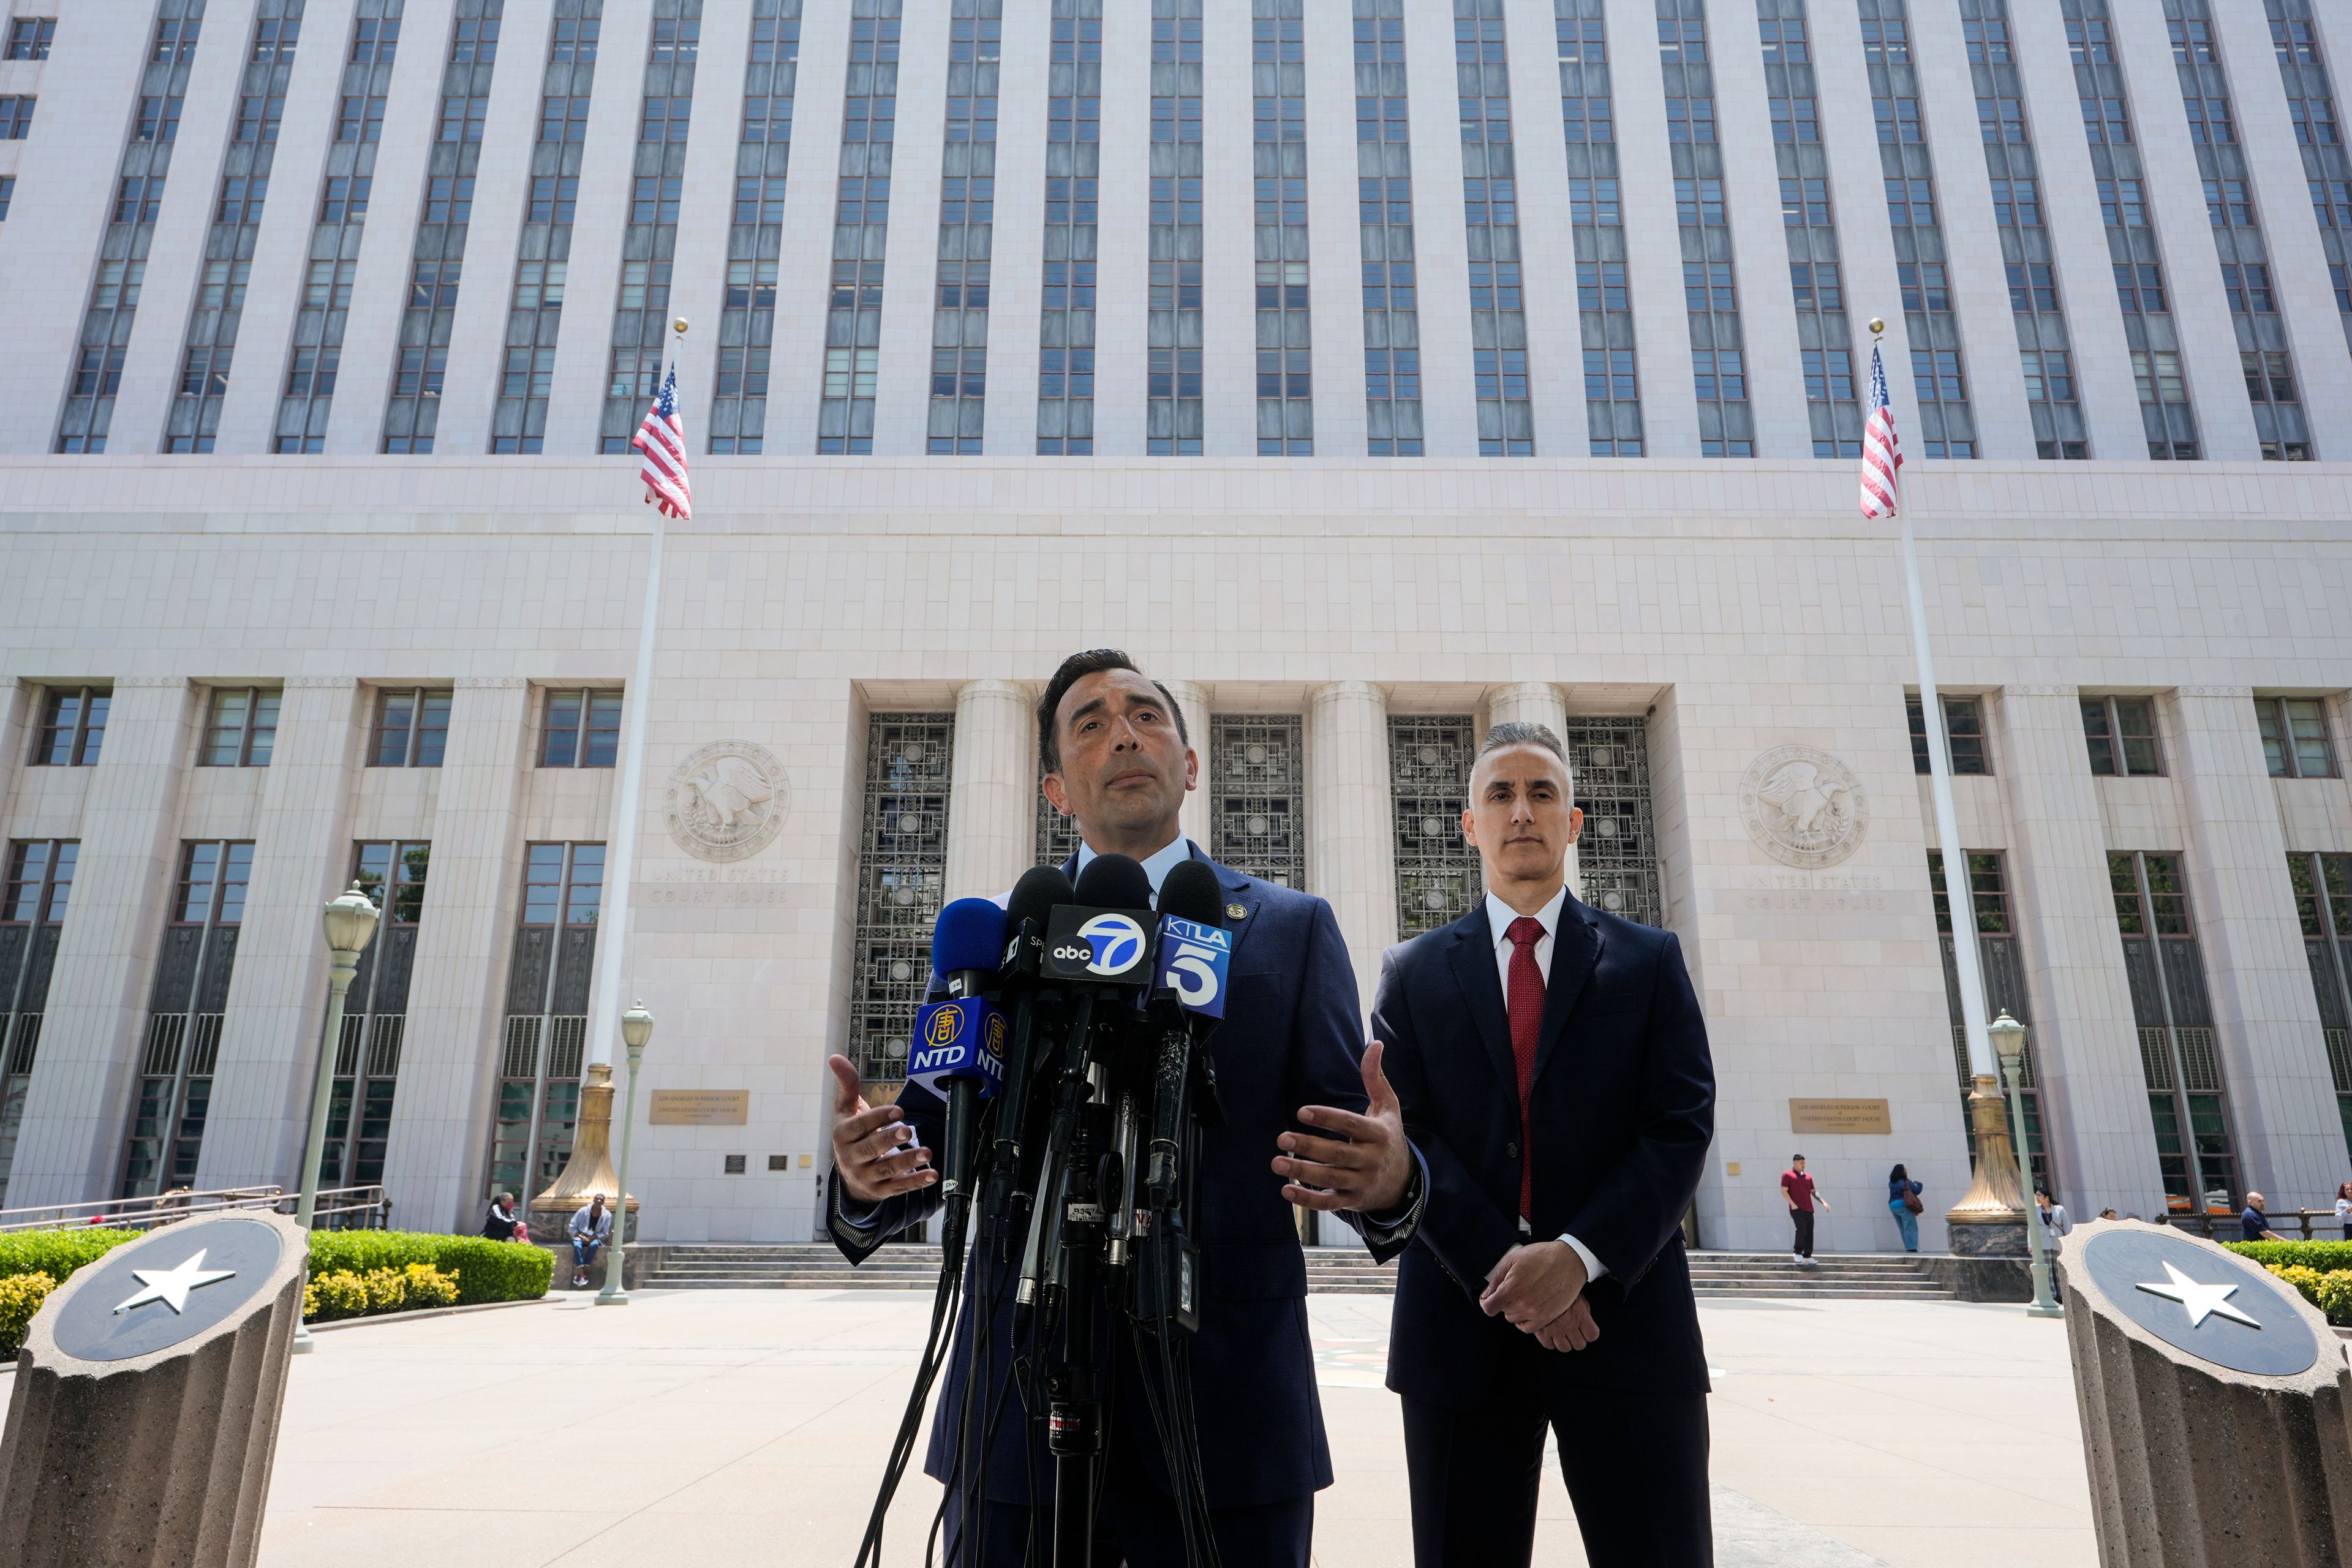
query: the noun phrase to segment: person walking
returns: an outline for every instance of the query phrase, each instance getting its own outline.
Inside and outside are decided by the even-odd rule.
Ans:
[[[516,1194],[499,1192],[490,1199],[480,1234],[485,1238],[504,1241],[524,1239],[517,1234],[520,1222],[514,1207]]]
[[[1924,1212],[1923,1184],[1908,1177],[1906,1165],[1899,1163],[1892,1167],[1888,1180],[1888,1208],[1895,1222],[1906,1251],[1911,1253],[1918,1252],[1917,1216]]]
[[[2057,1259],[2063,1237],[2071,1233],[2073,1220],[2063,1205],[2055,1202],[2046,1191],[2036,1188],[2035,1196],[2042,1229],[2043,1252],[2053,1300],[2063,1300],[2060,1289]]]
[[[587,1271],[610,1238],[614,1215],[606,1209],[604,1194],[593,1194],[589,1205],[575,1213],[569,1224],[568,1232],[574,1255],[575,1269],[572,1284],[576,1288],[585,1287],[589,1282]]]
[[[1806,1172],[1806,1158],[1800,1152],[1792,1156],[1790,1168],[1780,1175],[1780,1184],[1789,1205],[1793,1229],[1792,1258],[1802,1266],[1814,1266],[1814,1205],[1825,1213],[1832,1207],[1828,1200],[1818,1195],[1813,1179]]]
[[[2352,1240],[2352,1181],[2339,1184],[2334,1205],[2335,1220],[2347,1240]]]

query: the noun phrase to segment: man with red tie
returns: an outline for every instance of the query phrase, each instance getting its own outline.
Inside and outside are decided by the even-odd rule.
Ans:
[[[1562,1471],[1592,1568],[1691,1568],[1713,1562],[1707,1486],[1706,1368],[1680,1230],[1712,1137],[1713,1073],[1704,1024],[1675,936],[1587,908],[1566,889],[1565,858],[1581,826],[1561,742],[1540,724],[1506,723],[1491,729],[1474,769],[1462,826],[1484,865],[1486,897],[1468,915],[1387,953],[1373,1012],[1373,1032],[1427,1176],[1419,1228],[1400,1261],[1387,1384],[1402,1398],[1417,1568],[1517,1568],[1530,1562],[1546,1429],[1556,1435]]]

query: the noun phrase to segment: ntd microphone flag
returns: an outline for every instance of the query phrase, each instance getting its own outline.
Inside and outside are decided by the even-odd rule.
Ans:
[[[1185,1011],[1221,1019],[1223,1012],[1232,941],[1231,933],[1223,927],[1200,923],[1167,915],[1160,922],[1154,991],[1172,993]]]
[[[946,1100],[950,1081],[961,1079],[978,1084],[982,1100],[995,1096],[1003,1073],[1006,1026],[1004,1016],[984,999],[975,996],[926,1004],[918,1013],[908,1077]]]

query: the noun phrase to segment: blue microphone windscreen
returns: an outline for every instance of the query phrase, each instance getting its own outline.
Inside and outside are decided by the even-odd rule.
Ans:
[[[935,924],[931,956],[933,972],[942,976],[971,970],[996,972],[1007,940],[1006,910],[989,900],[968,897],[950,903],[943,908]]]

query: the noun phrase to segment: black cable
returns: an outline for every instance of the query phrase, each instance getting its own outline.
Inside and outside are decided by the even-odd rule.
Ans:
[[[932,1315],[917,1375],[856,1561],[856,1568],[880,1568],[883,1532],[887,1512],[914,1447],[930,1387],[946,1357],[941,1353],[950,1340],[956,1305],[961,1297],[961,1226],[946,1224],[942,1236],[942,1267],[935,1295]]]

